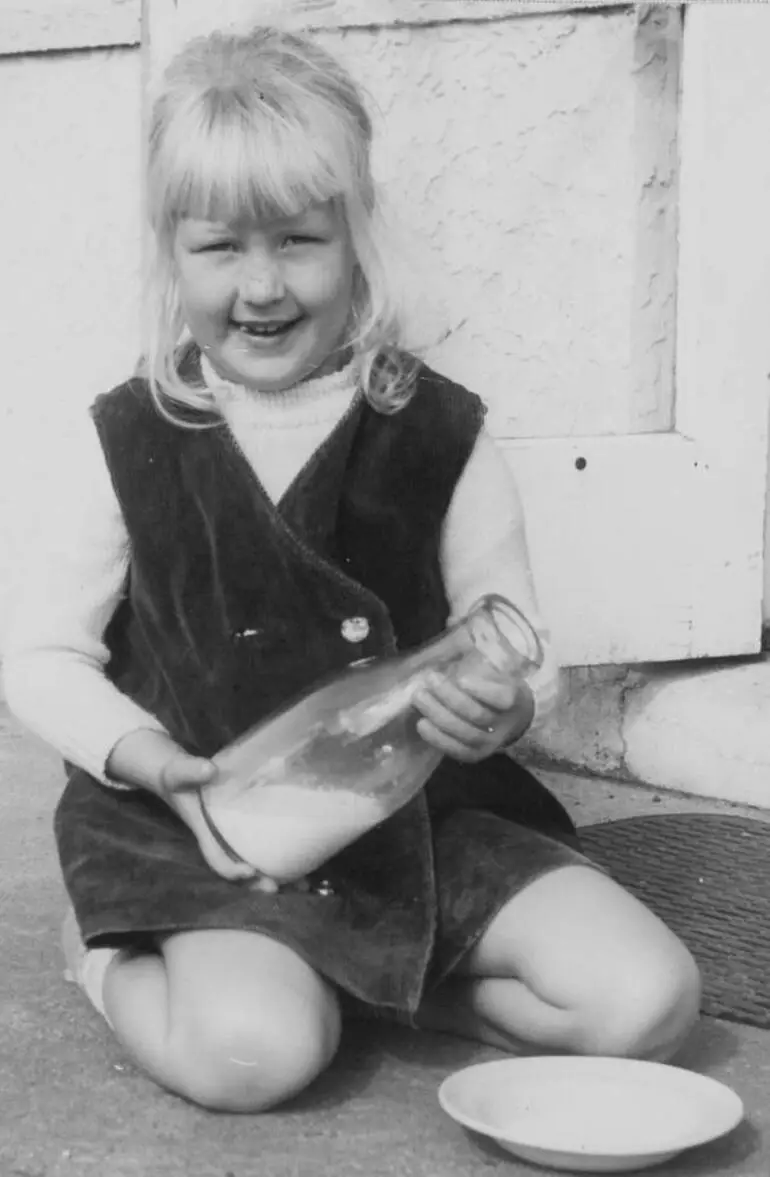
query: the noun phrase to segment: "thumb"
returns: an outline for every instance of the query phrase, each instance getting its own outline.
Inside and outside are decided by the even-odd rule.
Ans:
[[[161,781],[163,788],[173,792],[188,789],[196,789],[210,782],[216,773],[216,766],[209,760],[181,752],[174,755],[164,766],[161,773]]]

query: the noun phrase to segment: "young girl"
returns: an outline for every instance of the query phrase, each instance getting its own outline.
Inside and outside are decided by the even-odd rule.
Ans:
[[[59,509],[23,590],[6,653],[6,697],[18,716],[66,757],[68,782],[56,812],[56,841],[74,915],[65,938],[69,968],[130,1055],[156,1082],[207,1108],[254,1112],[286,1100],[324,1070],[337,1050],[342,1012],[382,1015],[516,1049],[669,1057],[697,1019],[700,981],[690,953],[656,918],[583,856],[566,812],[507,752],[554,696],[553,659],[531,688],[488,675],[456,683],[439,680],[419,698],[421,735],[447,755],[419,798],[339,855],[304,886],[274,887],[225,855],[195,808],[195,789],[214,779],[216,750],[323,676],[363,658],[413,647],[438,634],[485,592],[500,592],[536,618],[519,499],[506,462],[484,429],[481,401],[400,351],[369,168],[370,122],[353,81],[321,47],[295,35],[261,28],[246,37],[218,34],[192,42],[167,69],[151,123],[147,192],[155,244],[153,316],[145,371],[99,399],[68,447],[55,490]]]

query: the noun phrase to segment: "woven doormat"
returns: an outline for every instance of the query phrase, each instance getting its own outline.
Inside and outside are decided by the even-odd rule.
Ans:
[[[704,988],[702,1010],[707,1015],[770,1029],[770,824],[737,817],[702,814],[676,814],[633,818],[582,828],[579,832],[586,853],[610,871],[613,877],[654,911],[687,944],[702,969]]]

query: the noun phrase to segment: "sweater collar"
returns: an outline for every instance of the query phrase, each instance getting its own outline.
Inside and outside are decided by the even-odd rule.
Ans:
[[[289,427],[337,420],[350,405],[359,389],[356,362],[352,361],[343,368],[323,376],[305,380],[278,392],[265,393],[223,380],[205,356],[201,355],[200,368],[203,381],[211,393],[220,412],[227,417],[235,416],[275,427]]]

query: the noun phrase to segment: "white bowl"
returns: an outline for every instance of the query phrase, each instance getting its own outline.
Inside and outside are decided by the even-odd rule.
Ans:
[[[465,1128],[496,1140],[498,1144],[520,1158],[557,1169],[598,1173],[625,1171],[646,1168],[665,1161],[685,1149],[706,1143],[734,1129],[743,1118],[743,1103],[731,1089],[710,1078],[672,1065],[625,1059],[550,1056],[506,1059],[472,1066],[447,1077],[439,1091],[439,1101],[444,1111]]]

